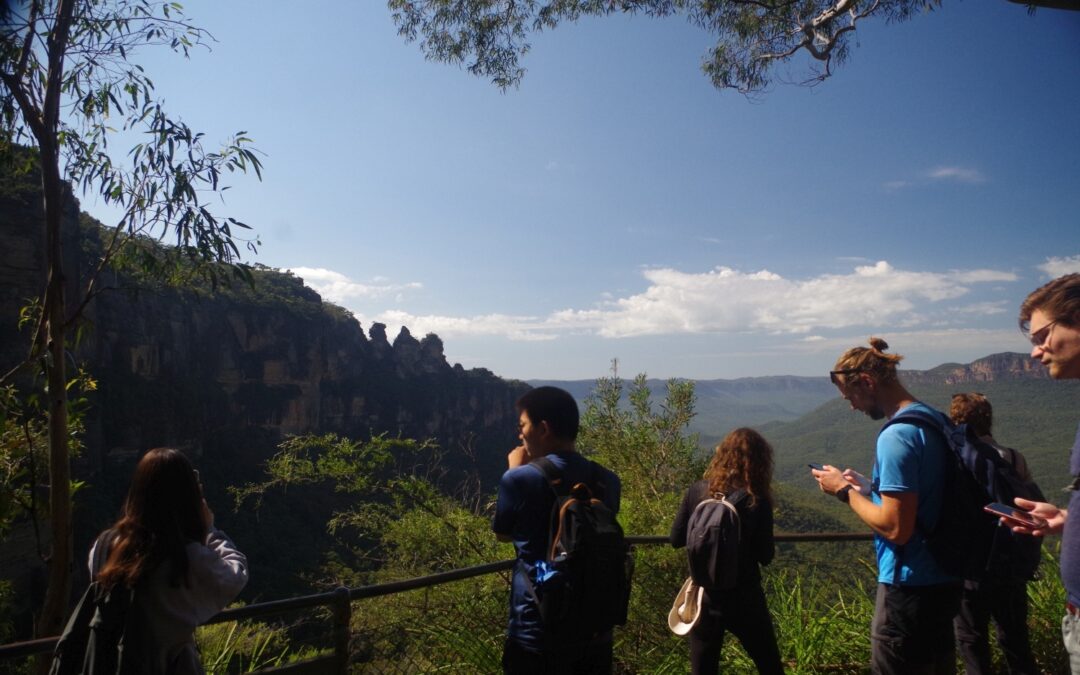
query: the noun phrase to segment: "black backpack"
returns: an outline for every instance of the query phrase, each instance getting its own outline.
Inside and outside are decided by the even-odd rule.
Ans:
[[[1012,463],[1001,457],[996,448],[977,437],[965,424],[954,425],[944,417],[919,411],[906,411],[892,418],[882,430],[895,423],[909,423],[943,436],[949,450],[944,462],[943,494],[938,522],[931,529],[917,522],[916,529],[926,540],[929,551],[943,571],[953,576],[976,581],[986,578],[1028,580],[1034,578],[1041,558],[1041,538],[1014,533],[1009,527],[998,525],[998,518],[983,511],[984,506],[993,501],[1013,505],[1013,498],[1020,497],[1036,501],[1046,501],[1041,491],[1035,483],[1022,480]],[[903,547],[896,556],[898,571]]]
[[[135,591],[119,585],[108,591],[96,581],[91,581],[68,621],[55,649],[49,675],[133,675],[144,672],[142,651],[143,643],[139,621],[134,610]],[[92,566],[95,576],[105,560],[112,538],[110,530],[98,537]]]
[[[722,493],[716,493],[701,501],[695,508],[688,521],[686,543],[690,574],[695,584],[712,590],[727,590],[735,587],[738,575],[739,548],[741,537],[741,525],[736,506],[746,495],[745,490],[735,490],[729,499]]]
[[[542,472],[555,494],[552,508],[548,547],[544,560],[537,563],[534,576],[530,580],[546,634],[558,638],[588,639],[626,622],[633,565],[633,557],[614,512],[601,501],[604,487],[598,476],[598,465],[590,461],[590,478],[588,483],[564,484],[558,470],[549,458],[543,457],[533,462]]]

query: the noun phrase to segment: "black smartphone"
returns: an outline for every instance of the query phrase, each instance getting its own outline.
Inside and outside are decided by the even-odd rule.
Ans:
[[[983,510],[1004,519],[1010,523],[1034,529],[1040,529],[1044,528],[1048,525],[1047,521],[1019,508],[996,502],[985,505]]]
[[[824,465],[819,463],[808,463],[809,468],[820,471],[824,470]]]

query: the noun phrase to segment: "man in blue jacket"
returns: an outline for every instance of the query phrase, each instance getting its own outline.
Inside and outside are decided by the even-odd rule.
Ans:
[[[546,634],[532,590],[537,562],[544,559],[549,537],[554,493],[543,473],[532,461],[547,456],[567,486],[582,482],[598,487],[599,496],[612,511],[618,512],[621,486],[616,474],[582,457],[574,448],[579,426],[579,412],[576,402],[568,392],[554,387],[539,387],[528,392],[517,401],[520,445],[508,454],[508,469],[501,478],[492,529],[500,541],[513,541],[516,552],[516,561],[512,580],[509,621],[503,656],[503,672],[515,675],[609,674],[612,669],[612,636],[609,630],[600,635],[579,636],[575,639],[557,638]]]

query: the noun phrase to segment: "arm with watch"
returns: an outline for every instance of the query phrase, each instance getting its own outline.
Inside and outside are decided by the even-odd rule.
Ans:
[[[914,532],[918,505],[918,492],[882,492],[880,504],[875,504],[871,498],[869,484],[865,477],[850,469],[843,471],[831,466],[827,466],[822,470],[812,472],[822,491],[835,496],[841,501],[847,503],[860,519],[878,534],[893,544],[902,545],[908,541]]]

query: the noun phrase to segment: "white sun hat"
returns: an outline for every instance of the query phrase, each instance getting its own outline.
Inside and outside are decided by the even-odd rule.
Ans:
[[[683,636],[689,633],[700,617],[703,594],[703,587],[694,584],[692,577],[687,577],[674,601],[668,616],[668,626],[677,635]]]

